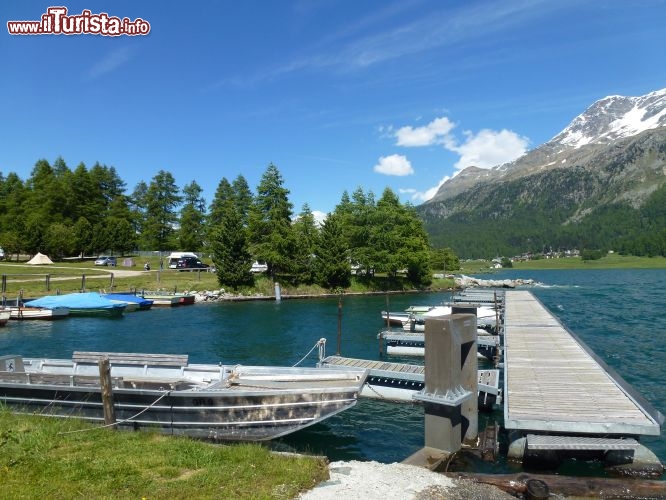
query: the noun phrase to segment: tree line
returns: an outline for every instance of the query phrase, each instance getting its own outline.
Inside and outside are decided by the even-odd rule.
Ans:
[[[243,176],[239,175],[232,181],[222,177],[210,205],[203,197],[203,188],[194,180],[180,189],[171,173],[161,170],[148,182],[140,181],[130,194],[115,168],[97,163],[88,169],[82,162],[72,171],[60,156],[51,164],[45,159],[37,161],[28,179],[23,182],[16,173],[0,174],[0,244],[8,255],[45,253],[57,261],[68,256],[108,253],[126,255],[136,250],[185,250],[201,252],[211,256],[221,285],[236,288],[253,284],[251,266],[254,261],[266,262],[271,277],[289,280],[295,284],[318,284],[327,288],[348,287],[353,273],[364,278],[380,272],[393,279],[403,274],[411,284],[418,286],[430,283],[432,264],[450,269],[457,268],[457,258],[449,249],[431,252],[428,236],[414,208],[408,204],[403,205],[388,187],[376,201],[374,194],[359,187],[350,195],[346,190],[335,208],[319,225],[307,203],[296,215],[279,169],[273,163],[267,167],[254,193]]]

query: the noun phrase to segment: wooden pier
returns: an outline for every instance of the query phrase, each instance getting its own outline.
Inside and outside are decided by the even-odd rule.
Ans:
[[[505,344],[504,416],[506,429],[570,433],[634,435],[660,435],[660,425],[651,408],[645,408],[644,401],[639,401],[629,385],[608,369],[588,348],[567,329],[528,291],[507,291],[505,296],[504,340]]]
[[[527,453],[560,452],[625,450],[637,459],[639,443],[633,438],[641,436],[658,436],[665,418],[626,382],[593,353],[586,345],[564,326],[529,291],[507,291],[505,295],[503,331],[504,335],[504,426],[512,434],[509,458],[524,458]],[[651,454],[648,450],[640,455]]]

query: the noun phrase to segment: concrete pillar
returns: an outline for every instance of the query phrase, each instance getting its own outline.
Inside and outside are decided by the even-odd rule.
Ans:
[[[469,442],[476,442],[478,435],[478,401],[477,397],[478,385],[476,346],[476,316],[468,314],[453,315],[427,318],[425,326],[425,388],[414,397],[423,402],[425,411],[425,446],[442,450],[452,453],[460,449],[462,441]]]

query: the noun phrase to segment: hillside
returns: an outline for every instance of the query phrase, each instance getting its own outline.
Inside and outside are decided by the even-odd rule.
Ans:
[[[553,139],[511,163],[488,169],[469,167],[443,185],[435,196],[417,209],[435,246],[449,246],[462,257],[484,257],[577,248],[614,249],[630,253],[647,254],[648,249],[630,248],[644,243],[652,254],[664,254],[666,244],[660,244],[659,236],[666,228],[666,154],[666,89],[639,97],[612,96],[596,102]]]

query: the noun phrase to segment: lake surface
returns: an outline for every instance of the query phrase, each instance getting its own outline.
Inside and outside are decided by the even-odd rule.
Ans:
[[[72,318],[54,322],[12,322],[0,331],[0,353],[37,357],[70,357],[75,350],[188,354],[191,362],[235,364],[294,365],[310,351],[320,338],[327,338],[327,354],[335,354],[338,328],[338,299],[309,299],[303,300],[209,303],[128,313],[122,319]],[[619,270],[515,271],[507,270],[493,274],[492,278],[532,278],[540,284],[529,288],[557,317],[660,411],[666,415],[666,337],[663,331],[666,320],[666,270]],[[362,400],[354,409],[271,444],[278,449],[325,454],[332,460],[373,460],[388,463],[402,460],[423,446],[423,410],[415,405]],[[379,312],[387,307],[387,296],[343,297],[341,355],[380,360],[377,332],[383,327]],[[390,310],[400,310],[414,304],[436,305],[450,298],[446,293],[391,295],[388,299]],[[643,437],[641,441],[666,463],[666,441],[663,431],[661,437]],[[494,466],[476,464],[489,471],[508,472],[512,467],[501,463]],[[480,429],[486,420],[501,420],[501,410],[480,419]],[[316,349],[300,365],[315,366]]]

